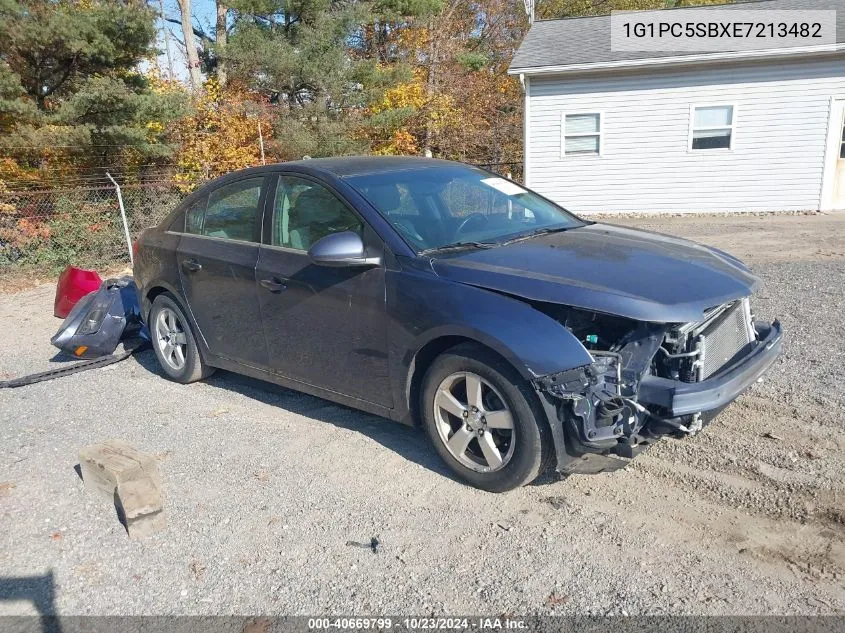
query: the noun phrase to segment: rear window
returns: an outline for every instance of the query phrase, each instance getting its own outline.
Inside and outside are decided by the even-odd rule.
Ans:
[[[167,228],[168,231],[178,232],[180,233],[185,231],[185,213],[180,213],[171,222]]]
[[[178,217],[171,227],[171,230],[184,231],[189,233],[200,234],[204,215],[208,200],[207,196],[202,196],[191,204],[185,212],[183,216]]]
[[[223,186],[196,200],[171,223],[170,230],[212,237],[253,242],[258,240],[260,218],[259,205],[264,178],[258,177],[239,181]]]
[[[201,235],[244,241],[256,241],[258,220],[258,208],[264,177],[259,177],[238,181],[221,187],[210,193],[202,224]]]

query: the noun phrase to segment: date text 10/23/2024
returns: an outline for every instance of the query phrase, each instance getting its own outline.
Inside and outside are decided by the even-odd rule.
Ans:
[[[384,631],[388,630],[409,631],[463,630],[527,630],[528,624],[524,620],[517,618],[489,617],[409,617],[399,618],[377,617],[340,617],[336,618],[327,617],[323,618],[308,618],[308,629],[316,631],[325,630],[369,630]]]

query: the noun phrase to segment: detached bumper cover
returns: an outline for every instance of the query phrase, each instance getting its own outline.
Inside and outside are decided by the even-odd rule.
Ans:
[[[644,404],[659,406],[667,410],[671,416],[675,417],[713,410],[729,404],[752,385],[772,364],[781,352],[782,346],[782,330],[778,320],[770,324],[755,323],[759,342],[751,352],[733,365],[718,372],[704,381],[691,383],[648,375],[641,380],[639,392],[639,401]]]
[[[53,345],[77,358],[86,359],[94,359],[112,354],[130,326],[133,330],[142,327],[135,283],[130,277],[105,280],[98,290],[87,295],[77,302],[58,331],[50,340]]]

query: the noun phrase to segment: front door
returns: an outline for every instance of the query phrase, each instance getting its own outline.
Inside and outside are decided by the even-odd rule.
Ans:
[[[827,164],[825,165],[824,188],[827,194],[827,201],[822,208],[829,209],[845,209],[845,99],[837,99],[832,102],[829,143],[827,154]]]
[[[261,246],[256,272],[257,290],[271,369],[283,376],[342,394],[391,408],[392,398],[388,374],[384,267],[326,267],[312,264],[306,252],[317,240],[331,233],[352,230],[361,234],[370,256],[382,255],[383,246],[379,238],[341,198],[321,182],[305,177],[282,174],[278,176],[272,203],[267,207],[273,211],[265,221],[265,243]]]
[[[213,354],[255,366],[264,366],[266,362],[266,346],[263,336],[255,284],[255,268],[258,257],[261,228],[265,178],[260,176],[224,183],[186,213],[186,231],[180,241],[177,258],[182,285],[189,307],[202,336]]]

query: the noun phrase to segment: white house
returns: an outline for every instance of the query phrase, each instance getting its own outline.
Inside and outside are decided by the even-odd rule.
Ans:
[[[724,53],[627,53],[610,50],[610,16],[535,21],[513,60],[508,72],[519,76],[524,86],[524,174],[526,185],[575,212],[674,211],[768,211],[845,209],[845,0],[767,0],[735,6],[772,9],[837,9],[837,44]],[[674,15],[687,9],[666,10]]]

